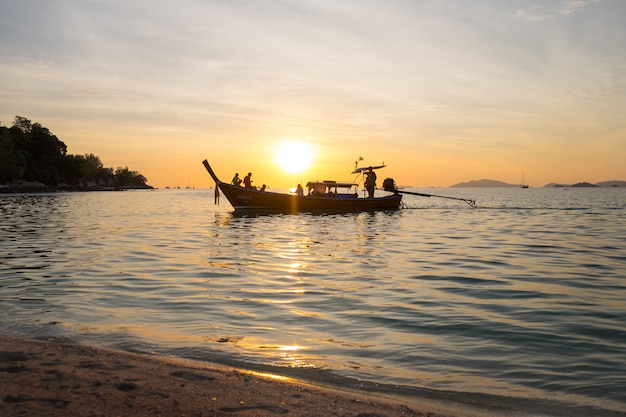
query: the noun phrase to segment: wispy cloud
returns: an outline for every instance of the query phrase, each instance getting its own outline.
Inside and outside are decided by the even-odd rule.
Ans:
[[[575,12],[581,9],[590,4],[597,3],[602,0],[571,0],[563,4],[563,5],[559,10],[559,14],[563,15],[567,15]]]
[[[533,21],[541,21],[548,20],[572,14],[581,10],[588,5],[600,2],[602,0],[570,0],[561,3],[559,6],[536,5],[523,9],[516,10],[515,17],[522,20]]]

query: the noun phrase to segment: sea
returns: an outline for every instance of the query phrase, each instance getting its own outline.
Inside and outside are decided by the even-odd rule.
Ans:
[[[331,214],[237,214],[224,197],[216,204],[213,189],[172,189],[111,192],[0,194],[0,332],[5,335],[74,343],[241,368],[330,386],[457,404],[525,416],[626,416],[626,188],[558,188],[427,188],[406,190],[431,196],[405,195],[402,208],[394,211]],[[456,198],[476,200],[475,207]]]

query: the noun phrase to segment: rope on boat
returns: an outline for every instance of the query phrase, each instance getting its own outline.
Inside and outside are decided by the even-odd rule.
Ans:
[[[436,195],[421,193],[412,192],[399,190],[396,190],[395,192],[404,194],[408,194],[427,197],[433,197],[449,199],[457,200],[462,201],[468,204],[471,208],[476,208],[476,202],[475,200],[463,198],[446,196]]]

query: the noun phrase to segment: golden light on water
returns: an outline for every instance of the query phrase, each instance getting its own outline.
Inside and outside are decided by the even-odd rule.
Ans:
[[[315,368],[314,364],[304,359],[301,355],[301,351],[307,349],[307,347],[298,345],[297,343],[292,345],[282,345],[276,349],[281,352],[282,365],[284,365],[295,368]]]
[[[301,349],[303,349],[303,347],[297,345],[294,345],[290,346],[283,346],[278,349],[278,350],[283,351],[297,351]]]
[[[266,352],[266,354],[274,358],[275,362],[273,363],[282,366],[286,366],[292,368],[315,368],[316,365],[302,355],[303,351],[309,349],[309,347],[300,345],[297,343],[289,344],[261,345],[251,343],[248,348],[258,351]]]
[[[277,144],[274,149],[274,161],[283,170],[291,174],[297,174],[303,172],[311,166],[315,153],[313,146],[303,141],[297,140],[288,140]]]
[[[299,262],[294,262],[290,264],[288,270],[289,273],[296,273],[303,265]]]

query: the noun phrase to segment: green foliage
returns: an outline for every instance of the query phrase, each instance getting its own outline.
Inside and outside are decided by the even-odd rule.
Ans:
[[[15,148],[15,142],[8,128],[0,126],[0,182],[4,181],[9,182],[17,180],[22,178],[26,167],[26,153]]]
[[[26,118],[17,115],[11,128],[0,126],[0,183],[12,183],[22,181],[39,182],[49,186],[56,186],[60,184],[65,184],[69,186],[87,188],[109,187],[130,188],[128,187],[145,188],[147,180],[143,175],[125,168],[119,168],[114,172],[112,168],[105,168],[99,157],[93,154],[77,155],[67,154],[67,146],[47,129],[38,123],[33,123]]]
[[[145,186],[147,179],[142,175],[135,171],[131,171],[126,167],[118,167],[115,171],[115,184],[116,188],[129,188]]]

